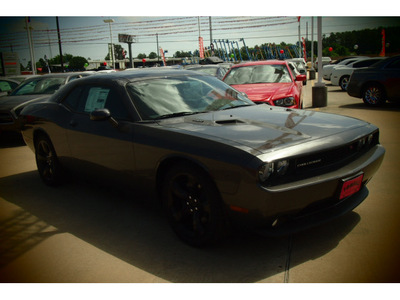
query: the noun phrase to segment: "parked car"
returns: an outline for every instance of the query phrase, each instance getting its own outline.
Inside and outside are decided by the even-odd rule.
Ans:
[[[303,81],[303,85],[306,85],[307,83],[307,71],[304,63],[304,59],[299,60],[293,59],[287,59],[288,64],[290,67],[292,71],[295,76],[300,75],[304,75],[306,76],[306,80]]]
[[[361,59],[365,59],[369,57],[350,57],[348,58],[342,59],[340,62],[323,66],[322,74],[324,79],[330,81],[331,79],[332,71],[336,68],[348,65],[349,64]]]
[[[322,59],[322,69],[325,65],[329,65],[331,63],[332,59],[329,57],[324,57],[320,58]],[[314,68],[317,72],[318,70],[318,59],[317,57],[314,61]]]
[[[197,71],[204,72],[213,76],[217,77],[217,78],[222,80],[226,73],[229,69],[230,68],[223,65],[217,64],[213,65],[209,64],[211,65],[202,65],[188,66],[184,69],[195,71]]]
[[[303,108],[303,81],[307,79],[305,75],[294,75],[287,62],[282,60],[269,60],[267,61],[256,61],[243,63],[232,66],[225,76],[223,81],[238,90],[244,93],[254,102],[258,104],[265,103],[274,106],[282,106],[290,108]]]
[[[347,92],[350,96],[363,99],[364,103],[369,106],[379,106],[385,104],[386,101],[400,101],[400,56],[392,56],[394,57],[387,58],[376,63],[367,68],[358,69],[353,72],[347,87]]]
[[[215,77],[197,72],[159,68],[154,68],[136,72],[120,72],[89,77],[72,82],[42,103],[36,103],[26,106],[21,113],[23,139],[35,155],[40,177],[48,185],[61,184],[74,173],[86,179],[95,179],[117,188],[128,187],[137,191],[146,191],[158,196],[174,231],[182,240],[192,245],[199,246],[216,241],[237,224],[260,230],[269,234],[279,234],[298,231],[327,221],[352,210],[366,198],[368,193],[366,185],[379,167],[386,151],[379,143],[379,129],[373,125],[357,119],[314,111],[296,110],[266,105],[256,105],[242,94]]]
[[[353,62],[346,65],[338,68],[334,68],[331,75],[331,84],[334,86],[340,86],[343,91],[347,91],[347,86],[351,75],[355,69],[368,67],[377,62],[385,58],[381,57],[376,57],[374,58],[367,58],[354,61]]]
[[[93,74],[89,72],[78,72],[76,73],[69,73],[55,74],[36,76],[27,79],[15,89],[10,93],[12,94],[0,98],[0,132],[5,131],[20,131],[20,126],[17,120],[20,112],[27,104],[35,101],[39,101],[44,98],[48,97],[65,84],[75,79],[84,77]]]

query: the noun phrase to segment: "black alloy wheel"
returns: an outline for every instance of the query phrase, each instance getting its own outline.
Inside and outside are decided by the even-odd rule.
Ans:
[[[386,98],[384,90],[378,85],[374,84],[370,84],[364,91],[363,96],[363,100],[366,105],[371,106],[381,106],[386,103]]]
[[[41,178],[46,185],[53,186],[59,185],[61,182],[61,177],[62,173],[54,148],[50,140],[44,135],[40,135],[37,139],[35,146],[35,155],[37,167]]]
[[[173,167],[166,175],[163,187],[163,203],[169,221],[174,231],[178,237],[190,245],[200,247],[216,241],[222,237],[224,233],[225,218],[223,216],[223,211],[219,194],[215,186],[206,173],[196,167],[189,164],[180,164]]]

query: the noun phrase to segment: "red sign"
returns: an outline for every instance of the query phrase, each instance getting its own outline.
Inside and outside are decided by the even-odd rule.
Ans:
[[[341,200],[342,199],[350,196],[357,192],[361,189],[361,186],[364,174],[363,176],[363,174],[357,177],[343,182],[339,199]]]

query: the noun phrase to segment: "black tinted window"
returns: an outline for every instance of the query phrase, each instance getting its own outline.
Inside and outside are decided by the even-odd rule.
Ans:
[[[393,61],[389,64],[385,67],[387,68],[392,69],[400,69],[400,58],[397,59]]]
[[[366,67],[370,66],[375,63],[381,60],[377,59],[372,59],[370,60],[364,60],[354,64],[353,67],[356,68]]]
[[[76,111],[78,108],[79,98],[82,91],[82,87],[77,87],[71,91],[68,96],[64,99],[63,104],[65,105],[71,109]]]

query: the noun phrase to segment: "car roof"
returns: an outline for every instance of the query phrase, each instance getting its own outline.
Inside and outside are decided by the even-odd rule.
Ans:
[[[40,75],[42,78],[46,78],[63,77],[68,77],[78,75],[94,74],[94,72],[87,71],[84,71],[80,72],[75,72],[57,73],[52,73],[48,74]]]
[[[266,60],[262,61],[256,61],[246,62],[234,65],[230,68],[234,68],[247,66],[264,65],[275,65],[279,64],[283,65],[287,65],[287,62],[283,60]]]
[[[135,81],[147,78],[153,78],[166,77],[171,76],[171,77],[192,75],[201,76],[208,76],[212,77],[212,75],[205,74],[194,71],[184,69],[162,68],[146,68],[138,70],[129,70],[110,73],[105,73],[97,75],[96,74],[79,79],[79,82],[82,83],[94,81],[99,83],[101,82],[120,81],[130,82],[131,81]]]

